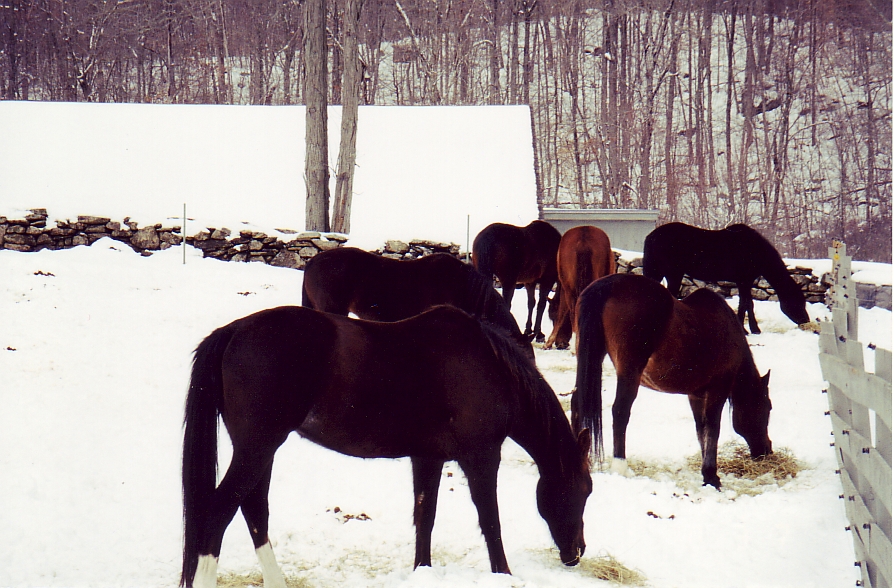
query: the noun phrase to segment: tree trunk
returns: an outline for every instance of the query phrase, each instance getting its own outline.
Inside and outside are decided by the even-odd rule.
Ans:
[[[356,160],[356,139],[360,86],[361,66],[359,55],[357,33],[363,0],[346,0],[343,27],[344,38],[343,45],[343,69],[341,134],[334,201],[333,222],[333,230],[342,233],[349,233],[354,171]]]
[[[313,231],[329,231],[329,191],[327,93],[327,58],[325,21],[326,17],[326,0],[308,0],[305,5],[305,32],[303,56],[306,74],[305,86],[306,114],[306,151],[305,170],[306,192],[306,229]]]

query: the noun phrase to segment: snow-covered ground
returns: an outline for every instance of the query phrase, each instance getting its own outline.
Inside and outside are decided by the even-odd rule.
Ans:
[[[299,301],[302,272],[256,264],[225,263],[199,257],[192,249],[184,266],[178,248],[143,258],[115,241],[103,240],[88,248],[31,254],[0,251],[0,317],[0,405],[0,586],[170,586],[178,580],[181,539],[179,470],[182,408],[192,349],[211,329],[256,310]],[[756,303],[764,334],[749,337],[760,370],[772,369],[771,392],[774,406],[770,434],[776,448],[787,447],[809,468],[783,486],[771,485],[755,497],[737,493],[735,480],[725,480],[725,492],[700,488],[697,471],[677,478],[628,478],[597,472],[585,515],[588,550],[585,560],[607,553],[644,574],[650,586],[852,586],[856,577],[837,476],[814,335],[796,329],[772,303]],[[434,538],[434,568],[413,571],[412,485],[408,460],[364,460],[340,456],[295,436],[278,452],[271,492],[271,535],[286,575],[306,586],[599,586],[587,567],[562,567],[535,504],[536,467],[511,441],[505,445],[499,487],[506,551],[514,577],[492,576],[464,478],[455,465],[445,467]],[[644,390],[635,404],[628,437],[630,458],[680,465],[698,449],[686,399]],[[242,517],[236,518],[226,534],[220,573],[248,574],[257,568]],[[573,384],[575,360],[569,351],[537,351],[537,362],[558,394],[568,394]],[[891,312],[860,310],[863,341],[891,341]],[[722,441],[735,438],[727,413]],[[823,305],[810,305],[811,316],[827,316]],[[517,295],[516,315],[522,317],[525,298]],[[229,462],[223,437],[222,468]],[[610,369],[605,388],[614,390]],[[348,520],[363,513],[369,520]]]

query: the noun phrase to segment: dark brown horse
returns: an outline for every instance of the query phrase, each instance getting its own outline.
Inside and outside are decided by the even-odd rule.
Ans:
[[[562,235],[547,222],[536,220],[524,227],[500,223],[495,223],[487,226],[477,235],[473,243],[473,261],[477,269],[487,276],[496,276],[501,284],[503,297],[510,308],[516,285],[523,284],[528,291],[528,313],[524,333],[542,343],[545,337],[541,329],[543,315],[549,295],[557,281],[556,255]],[[539,288],[539,298],[536,303],[537,308],[536,321],[531,322],[535,304],[535,288]]]
[[[445,253],[434,254],[413,260],[400,260],[383,257],[354,247],[342,247],[320,253],[311,259],[305,267],[302,290],[302,306],[346,316],[350,313],[367,320],[392,322],[412,317],[436,305],[447,304],[460,308],[495,327],[502,329],[521,346],[533,361],[534,353],[529,339],[523,336],[515,319],[493,286],[493,280],[476,271],[473,267]]]
[[[268,491],[275,452],[293,430],[317,444],[341,453],[364,458],[410,456],[413,474],[416,536],[415,565],[431,565],[430,546],[442,465],[449,460],[457,461],[467,477],[494,572],[510,573],[501,540],[496,487],[501,446],[508,435],[530,454],[540,470],[536,502],[566,565],[576,565],[584,550],[583,511],[592,486],[586,459],[591,440],[588,430],[575,437],[554,392],[519,348],[496,330],[454,307],[440,306],[408,320],[392,323],[364,321],[299,307],[281,307],[256,313],[213,331],[196,349],[186,404],[183,456],[184,538],[182,585],[214,586],[223,533],[240,507],[257,551],[267,584],[285,585],[268,541]],[[233,458],[221,483],[216,487],[218,417],[222,417],[233,445]]]
[[[592,282],[605,276],[614,274],[616,270],[616,261],[607,234],[602,230],[594,226],[581,226],[568,229],[562,237],[557,254],[558,279],[559,285],[558,307],[554,321],[553,330],[546,342],[545,348],[550,348],[554,345],[559,349],[567,349],[572,334],[577,332],[576,304],[581,292]]]
[[[728,399],[732,406],[733,428],[747,441],[753,459],[772,453],[772,444],[767,434],[771,405],[768,389],[769,373],[762,377],[758,373],[740,322],[723,298],[707,289],[698,290],[679,302],[660,284],[646,277],[629,274],[616,274],[594,282],[581,295],[578,306],[578,325],[577,380],[572,399],[572,422],[575,430],[588,427],[595,431],[597,458],[601,458],[602,363],[608,353],[617,373],[616,396],[612,407],[615,468],[626,469],[625,435],[632,405],[641,384],[659,391],[688,395],[701,448],[703,481],[707,485],[720,486],[716,463],[717,446],[723,408]]]
[[[709,281],[725,280],[736,283],[739,296],[738,318],[741,324],[747,315],[750,332],[756,334],[760,333],[754,310],[751,290],[755,280],[763,276],[775,290],[783,313],[798,325],[811,322],[806,310],[806,300],[800,288],[792,279],[780,255],[770,242],[753,229],[743,224],[735,224],[721,230],[707,230],[681,223],[668,223],[657,228],[646,237],[644,245],[643,274],[658,281],[666,277],[668,289],[678,297],[683,276]]]

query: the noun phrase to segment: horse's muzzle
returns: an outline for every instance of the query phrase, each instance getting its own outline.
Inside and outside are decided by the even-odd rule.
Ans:
[[[582,556],[584,555],[585,546],[572,550],[576,553],[571,557],[566,557],[564,554],[560,554],[562,562],[565,566],[572,567],[578,565]]]

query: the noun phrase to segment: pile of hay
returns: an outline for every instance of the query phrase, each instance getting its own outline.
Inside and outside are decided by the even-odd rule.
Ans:
[[[773,454],[760,459],[752,459],[747,446],[731,441],[718,448],[718,471],[724,490],[732,491],[738,495],[755,496],[769,489],[781,487],[796,477],[806,466],[795,458],[792,452],[786,448],[776,449]],[[659,480],[669,480],[679,487],[687,491],[695,490],[702,485],[701,466],[701,454],[695,454],[688,457],[683,464],[657,461],[629,460],[628,466],[634,475]]]
[[[804,465],[797,460],[788,448],[777,449],[773,454],[757,459],[752,459],[747,446],[733,442],[728,442],[719,448],[717,460],[719,471],[740,478],[754,480],[768,476],[777,482],[784,483],[794,477],[804,469]],[[701,456],[697,454],[687,459],[687,465],[691,468],[700,470],[701,464]]]
[[[585,575],[592,576],[598,579],[608,581],[618,585],[631,586],[642,586],[646,585],[646,579],[644,575],[637,571],[626,567],[612,556],[608,554],[599,555],[594,558],[586,557],[582,559],[579,565],[580,569]]]

